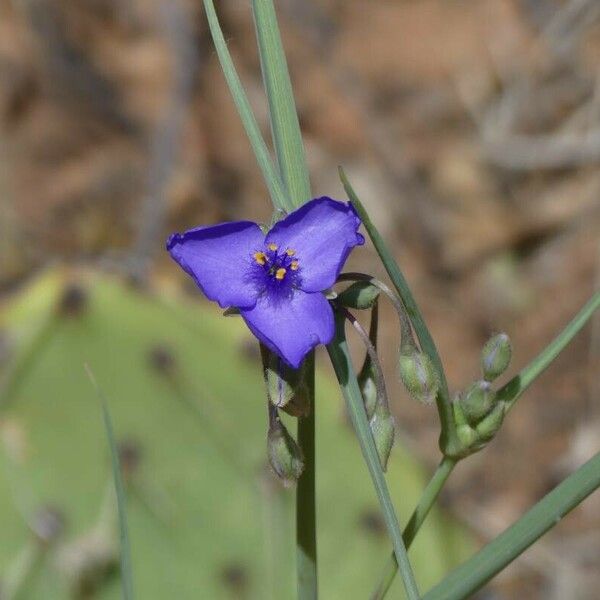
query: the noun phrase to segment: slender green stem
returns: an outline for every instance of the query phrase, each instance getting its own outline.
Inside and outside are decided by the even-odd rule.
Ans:
[[[517,375],[502,387],[497,393],[497,399],[507,403],[507,410],[513,407],[516,401],[520,396],[533,382],[555,359],[562,350],[567,346],[600,306],[600,290],[598,290],[564,329],[540,354]]]
[[[442,362],[433,339],[427,327],[406,280],[379,232],[373,223],[341,167],[339,171],[341,180],[347,194],[360,217],[365,228],[392,282],[403,302],[420,343],[422,350],[429,356],[440,375],[441,386],[436,401],[442,428],[440,446],[444,454],[451,455],[459,445],[455,430],[447,382]]]
[[[236,70],[223,35],[215,9],[213,0],[203,0],[209,27],[221,66],[226,80],[247,135],[269,191],[274,207],[288,210],[292,208],[287,190],[273,162],[272,157],[264,140],[248,99]]]
[[[449,476],[457,463],[457,460],[447,457],[443,457],[434,474],[424,490],[419,502],[403,532],[403,539],[407,549],[411,546],[421,526],[425,520]],[[381,580],[371,598],[371,600],[383,600],[388,592],[398,570],[398,565],[395,554],[393,551],[386,565]]]
[[[311,196],[309,176],[291,82],[279,29],[273,0],[252,0],[263,79],[269,104],[269,111],[272,134],[279,170],[286,189],[290,207],[295,208],[310,200]],[[310,415],[298,421],[298,443],[304,454],[305,466],[297,485],[296,524],[298,587],[298,597],[302,600],[313,600],[318,596],[317,564],[315,480],[315,413],[314,390],[314,356],[310,355],[308,367],[305,371],[309,390]]]
[[[350,357],[345,337],[344,325],[345,320],[343,315],[336,315],[336,335],[332,343],[327,346],[333,366],[345,399],[348,405],[349,413],[360,444],[362,453],[370,473],[382,510],[387,529],[391,538],[408,599],[413,600],[420,598],[417,586],[402,537],[400,526],[392,502],[366,415],[359,387]]]
[[[279,30],[275,8],[272,0],[253,0],[252,2],[264,83],[268,98],[273,141],[277,156],[279,168],[293,208],[300,206],[311,199],[310,185],[304,149],[292,86]]]
[[[600,486],[600,452],[591,459],[556,487],[514,524],[452,572],[424,596],[424,600],[458,600],[470,597],[487,582],[514,560],[524,551],[561,520],[567,514]]]
[[[316,470],[314,380],[314,353],[305,360],[311,361],[306,370],[308,379],[307,384],[309,389],[310,409],[308,416],[299,418],[297,441],[303,452],[304,458],[304,470],[297,484],[296,504],[297,558],[298,580],[298,600],[312,600],[317,598],[318,589],[317,568],[316,511],[316,499],[315,478]]]

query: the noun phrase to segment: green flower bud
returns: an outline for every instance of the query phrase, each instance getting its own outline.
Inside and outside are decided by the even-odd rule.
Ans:
[[[341,305],[348,308],[363,310],[370,309],[377,300],[380,292],[379,288],[366,281],[356,281],[337,296],[337,302]]]
[[[269,462],[276,475],[281,479],[285,486],[293,485],[299,478],[303,471],[304,465],[304,461],[301,449],[277,416],[271,423],[269,429],[267,439],[267,446]]]
[[[487,415],[491,409],[495,398],[495,393],[491,388],[490,382],[484,381],[477,381],[470,386],[464,394],[460,397],[459,401],[462,409],[469,424],[473,425],[477,423]]]
[[[509,337],[505,333],[501,333],[494,336],[487,341],[482,350],[481,359],[481,363],[483,375],[486,380],[491,382],[504,373],[508,367],[512,356],[512,348]]]
[[[294,416],[307,416],[309,411],[308,390],[306,383],[306,369],[304,364],[298,369],[294,369],[285,364],[282,359],[261,345],[261,353],[263,360],[263,370],[269,401],[275,406]]]
[[[486,442],[493,438],[502,424],[504,417],[505,405],[500,401],[493,409],[475,428],[480,440]]]
[[[387,407],[380,401],[376,406],[372,417],[369,422],[370,427],[372,432],[382,469],[386,472],[387,464],[395,438],[395,431],[394,420]]]
[[[439,389],[440,382],[439,375],[427,354],[420,352],[415,352],[410,354],[401,354],[399,360],[399,370],[400,376],[407,390],[411,396],[421,402],[429,403],[433,402]]]
[[[367,355],[366,359],[360,372],[357,377],[363,400],[368,420],[373,416],[378,400],[376,376],[370,357]]]
[[[456,429],[458,439],[461,443],[465,449],[471,449],[478,440],[478,436],[476,431],[470,426],[465,424],[460,426]]]

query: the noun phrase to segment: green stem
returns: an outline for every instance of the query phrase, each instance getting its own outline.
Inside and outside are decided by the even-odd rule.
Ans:
[[[568,513],[600,486],[600,453],[598,453],[548,494],[515,523],[482,549],[452,572],[424,596],[424,600],[458,600],[470,597],[487,582],[514,560],[524,551],[555,525]]]
[[[563,349],[567,346],[600,306],[600,290],[594,293],[590,299],[580,311],[564,329],[536,358],[497,392],[497,399],[507,403],[507,410],[511,409],[520,396],[533,382],[555,359]]]
[[[298,573],[298,600],[313,600],[317,598],[318,591],[317,564],[316,519],[315,460],[315,413],[314,390],[314,352],[305,360],[310,361],[307,371],[310,407],[309,415],[298,420],[298,430],[297,441],[303,452],[304,458],[304,470],[297,484],[296,505],[297,565]]]
[[[443,457],[434,474],[424,490],[419,502],[403,532],[403,539],[407,549],[410,547],[420,528],[430,511],[449,476],[457,463],[457,460],[447,457]],[[388,592],[398,570],[398,565],[395,554],[392,552],[384,571],[380,582],[377,588],[373,594],[370,600],[383,600]]]
[[[332,343],[327,346],[330,358],[345,399],[348,405],[349,413],[360,444],[362,453],[366,463],[383,512],[384,520],[393,544],[395,554],[403,580],[408,600],[416,600],[420,598],[413,572],[407,554],[399,524],[391,499],[370,427],[368,423],[360,390],[351,361],[345,337],[344,325],[345,320],[343,315],[336,315],[336,335]]]
[[[365,228],[392,282],[403,302],[423,351],[429,356],[440,375],[441,386],[436,401],[442,429],[440,444],[443,453],[451,456],[459,445],[454,425],[448,387],[442,362],[433,339],[427,327],[406,280],[392,255],[347,178],[341,166],[339,172],[341,180],[347,194],[360,217]]]
[[[263,79],[269,104],[269,112],[272,134],[279,170],[286,189],[290,207],[295,209],[311,199],[310,183],[301,132],[290,78],[273,0],[252,0]],[[314,356],[311,355],[306,373],[311,409],[309,416],[298,421],[298,443],[304,454],[305,466],[297,485],[296,520],[298,587],[298,597],[302,600],[313,600],[318,596],[317,566],[315,478],[315,413],[314,390]]]

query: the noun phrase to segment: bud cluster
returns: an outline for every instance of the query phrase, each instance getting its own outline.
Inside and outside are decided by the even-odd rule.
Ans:
[[[457,434],[465,455],[477,451],[487,444],[495,436],[503,421],[505,413],[505,404],[498,400],[496,393],[492,386],[492,382],[506,371],[509,365],[512,352],[510,341],[506,334],[502,333],[491,337],[483,347],[481,357],[482,379],[473,383],[463,392],[456,397],[453,403],[453,413]]]

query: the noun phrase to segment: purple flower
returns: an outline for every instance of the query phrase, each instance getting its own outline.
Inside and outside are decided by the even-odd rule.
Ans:
[[[249,221],[228,222],[206,227],[199,227],[180,234],[172,234],[167,243],[167,249],[173,258],[193,279],[206,296],[223,307],[237,307],[250,329],[259,340],[293,367],[298,368],[309,351],[319,344],[329,344],[334,334],[334,321],[332,308],[322,292],[333,286],[352,248],[365,242],[358,230],[361,221],[350,204],[323,197],[308,202],[279,222],[265,235],[257,224]]]

